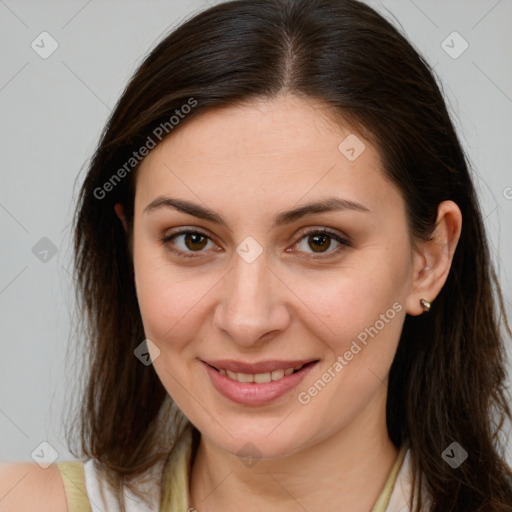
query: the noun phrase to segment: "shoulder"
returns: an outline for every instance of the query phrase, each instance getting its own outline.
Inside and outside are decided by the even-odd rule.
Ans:
[[[66,496],[63,481],[58,467],[53,464],[44,470],[38,464],[30,462],[0,463],[0,506],[2,512],[68,512]]]

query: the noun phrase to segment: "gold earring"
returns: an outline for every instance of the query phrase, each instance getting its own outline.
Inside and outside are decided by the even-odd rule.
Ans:
[[[429,312],[431,307],[431,302],[426,299],[421,298],[420,303],[423,308],[424,312]]]

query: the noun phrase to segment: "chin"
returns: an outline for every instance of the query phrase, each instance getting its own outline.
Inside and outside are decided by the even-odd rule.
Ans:
[[[292,425],[285,417],[262,422],[254,421],[246,419],[235,424],[230,423],[230,427],[225,430],[221,427],[212,429],[213,422],[208,423],[204,429],[201,424],[197,427],[202,434],[223,450],[238,456],[266,459],[278,459],[290,456],[314,444],[316,436],[314,431],[309,431],[305,424],[295,421],[291,430]],[[312,422],[308,421],[309,428]]]

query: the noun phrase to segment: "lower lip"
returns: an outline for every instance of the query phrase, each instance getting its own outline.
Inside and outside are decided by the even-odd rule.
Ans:
[[[318,362],[309,363],[298,371],[292,374],[285,376],[278,380],[265,383],[241,383],[222,374],[204,362],[203,363],[208,373],[216,390],[224,396],[234,402],[245,405],[264,405],[282,396],[297,386],[305,376]]]

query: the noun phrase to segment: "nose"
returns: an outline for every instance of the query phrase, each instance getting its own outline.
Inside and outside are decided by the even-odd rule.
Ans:
[[[247,347],[258,346],[284,331],[289,324],[290,318],[286,297],[288,289],[269,266],[264,251],[256,260],[249,263],[236,253],[233,267],[224,278],[224,282],[221,286],[221,295],[217,304],[214,317],[214,326],[224,332],[237,344]]]

